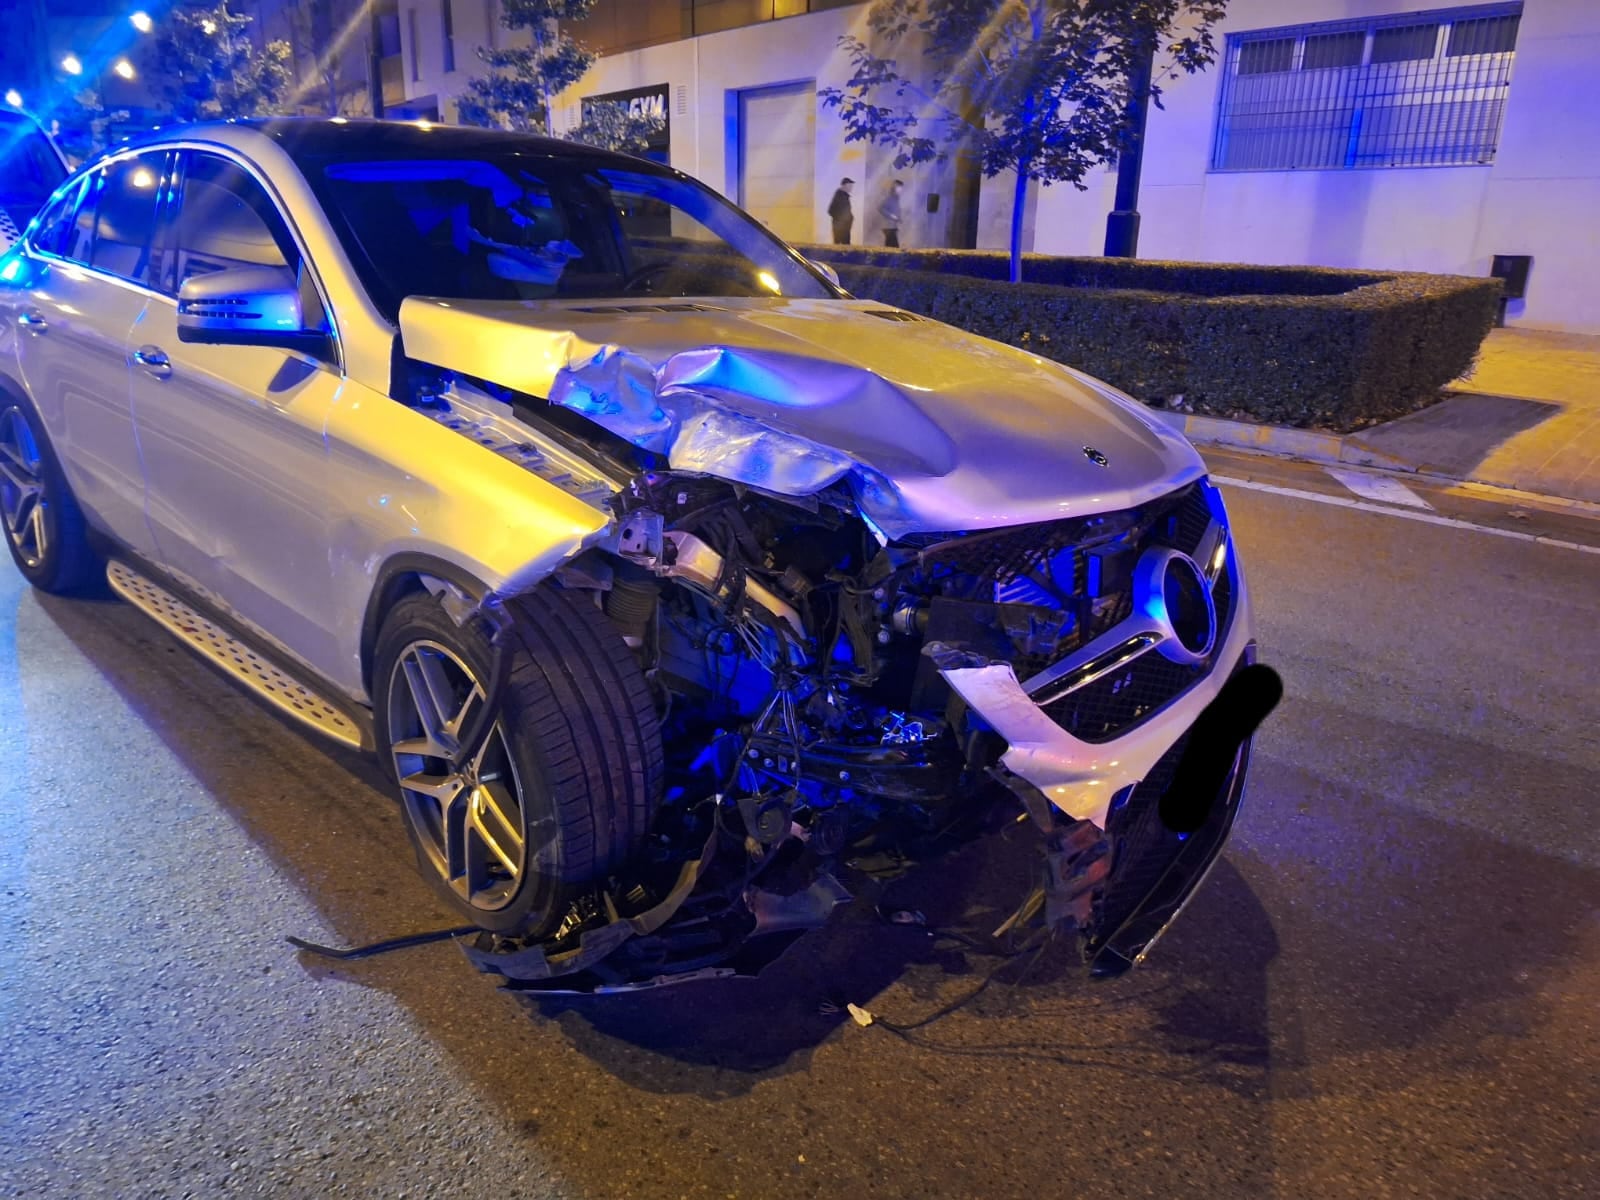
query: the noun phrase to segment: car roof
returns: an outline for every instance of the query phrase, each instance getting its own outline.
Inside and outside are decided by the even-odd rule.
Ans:
[[[262,138],[272,140],[294,159],[370,153],[385,157],[460,157],[517,150],[532,154],[614,161],[618,167],[636,167],[645,162],[661,171],[661,165],[630,155],[533,134],[422,121],[401,121],[368,118],[268,117],[196,123],[154,130],[116,145],[112,154],[179,140],[212,141],[248,153]]]

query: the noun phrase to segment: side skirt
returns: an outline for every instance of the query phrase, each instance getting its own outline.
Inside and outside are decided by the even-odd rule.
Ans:
[[[325,695],[282,664],[264,647],[258,648],[227,624],[225,617],[184,599],[122,559],[112,558],[107,565],[107,582],[115,593],[151,618],[206,660],[288,718],[349,749],[372,751],[375,743],[370,716]]]

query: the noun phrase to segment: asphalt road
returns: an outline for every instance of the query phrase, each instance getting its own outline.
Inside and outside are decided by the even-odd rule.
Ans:
[[[41,598],[0,569],[0,1195],[31,1196],[775,1197],[1576,1197],[1600,1195],[1600,557],[1534,537],[1600,544],[1592,520],[1432,488],[1421,521],[1352,507],[1348,489],[1315,468],[1219,458],[1218,473],[1252,483],[1228,494],[1254,593],[1264,659],[1282,672],[1287,697],[1260,734],[1246,810],[1225,860],[1145,966],[1120,980],[1091,985],[1061,956],[906,1038],[820,1013],[819,1001],[837,994],[904,1022],[968,991],[988,965],[851,909],[756,981],[692,985],[638,996],[529,1003],[499,991],[447,943],[339,967],[294,952],[284,935],[353,943],[450,923],[416,876],[398,815],[372,770],[285,726],[124,605]],[[890,897],[962,929],[987,930],[1015,902],[1034,850],[1023,828],[907,882]],[[1498,524],[1510,537],[1460,527],[1455,519]]]

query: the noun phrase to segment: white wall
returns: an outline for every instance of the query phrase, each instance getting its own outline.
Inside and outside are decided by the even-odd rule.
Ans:
[[[1512,304],[1507,320],[1533,327],[1600,333],[1600,102],[1596,89],[1596,68],[1600,61],[1600,0],[1526,0],[1501,146],[1488,181],[1473,250],[1475,274],[1482,274],[1495,253],[1533,254],[1527,302]]]
[[[1322,265],[1486,275],[1494,253],[1534,255],[1528,300],[1509,307],[1510,323],[1600,334],[1600,106],[1593,77],[1600,58],[1600,0],[1526,0],[1497,160],[1491,166],[1211,173],[1209,167],[1220,67],[1165,82],[1164,108],[1150,113],[1140,199],[1140,256],[1148,258]],[[850,64],[836,42],[845,32],[865,36],[864,5],[778,20],[603,58],[561,102],[560,124],[576,120],[580,96],[666,83],[671,90],[671,163],[730,196],[737,195],[735,99],[740,89],[812,80],[819,89],[846,82]],[[904,245],[944,245],[952,197],[949,168],[894,171],[884,151],[846,143],[836,112],[818,109],[813,197],[815,240],[828,240],[826,204],[842,175],[855,177],[856,242],[880,242],[871,214],[892,174],[906,177]],[[1100,254],[1114,191],[1114,174],[1097,170],[1083,192],[1066,185],[1033,189],[1026,214],[1024,248],[1049,254]],[[1388,15],[1435,6],[1418,0],[1231,0],[1217,40],[1225,34],[1308,22]],[[424,79],[406,84],[412,95],[437,94],[448,120],[450,98],[478,66],[470,46],[482,39],[482,0],[457,0],[457,73],[442,76],[435,37],[440,0],[401,0],[402,30],[406,7],[417,7]],[[1004,175],[982,185],[979,245],[1001,249],[1008,243],[1012,187]],[[942,195],[938,217],[924,211],[929,191]]]
[[[1600,144],[1600,106],[1592,80],[1600,54],[1600,0],[1525,0],[1510,91],[1497,158],[1488,166],[1238,172],[1208,171],[1221,67],[1166,84],[1163,109],[1150,112],[1140,196],[1142,258],[1341,266],[1487,276],[1494,253],[1535,255],[1527,300],[1510,305],[1507,323],[1600,334]],[[1040,189],[1031,249],[1052,254],[1099,254],[1114,190],[1108,176],[1092,176],[1087,195],[1064,185]],[[1218,35],[1270,27],[1405,12],[1426,7],[1411,0],[1232,0]],[[990,185],[984,199],[1001,201],[1000,188]]]
[[[727,196],[737,196],[737,94],[739,90],[813,81],[817,89],[844,84],[850,73],[849,61],[837,42],[846,33],[867,37],[864,5],[781,19],[600,58],[580,83],[557,99],[555,120],[557,134],[578,123],[581,97],[667,83],[671,100],[670,162]],[[816,117],[812,241],[828,241],[832,236],[825,209],[841,178],[854,177],[855,243],[882,241],[874,212],[893,176],[906,180],[902,245],[943,245],[952,204],[951,168],[934,166],[895,171],[888,153],[858,143],[845,145],[843,127],[835,112],[819,105]],[[483,68],[472,48],[488,42],[483,0],[455,0],[456,72],[444,74],[439,40],[441,0],[399,0],[407,97],[438,97],[441,119],[454,120],[453,100]],[[410,78],[411,50],[407,10],[416,10],[420,79]],[[526,45],[527,35],[499,30],[500,45]],[[928,193],[940,193],[939,214],[925,212]],[[571,31],[582,38],[581,23]]]
[[[667,83],[672,99],[670,162],[728,197],[737,196],[737,95],[740,90],[786,83],[813,82],[818,90],[844,84],[850,73],[849,60],[837,43],[844,34],[866,37],[865,7],[850,7],[791,17],[601,58],[579,84],[561,97],[565,123],[576,122],[580,97]],[[932,167],[895,171],[886,151],[844,142],[844,129],[835,111],[823,109],[818,101],[812,204],[814,241],[832,239],[825,208],[842,177],[855,178],[853,242],[882,243],[875,212],[892,176],[907,180],[902,245],[944,245],[945,220],[951,209],[950,170]],[[926,197],[931,190],[942,193],[938,216],[926,213]]]
[[[513,33],[497,26],[499,7],[495,0],[454,0],[452,10],[454,38],[454,70],[445,72],[442,6],[448,0],[398,0],[402,71],[406,96],[410,99],[431,96],[438,98],[440,119],[452,122],[455,118],[453,102],[473,76],[487,73],[475,50],[480,47],[525,45],[529,40],[525,32]],[[416,13],[418,79],[412,80],[411,21],[407,12]]]

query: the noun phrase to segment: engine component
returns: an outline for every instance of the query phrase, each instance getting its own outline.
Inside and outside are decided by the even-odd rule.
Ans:
[[[644,645],[658,605],[660,586],[655,579],[641,572],[642,578],[629,578],[618,574],[605,598],[605,612],[621,631],[627,644],[636,649]]]
[[[740,793],[737,800],[747,831],[760,847],[773,847],[789,836],[793,811],[800,798],[798,791],[791,789],[783,792]]]
[[[671,550],[666,553],[665,575],[684,578],[703,589],[716,600],[726,605],[736,602],[741,592],[773,616],[784,622],[803,643],[810,640],[805,626],[797,612],[769,589],[758,582],[742,577],[744,573],[698,537],[679,531],[670,531],[664,537]]]

